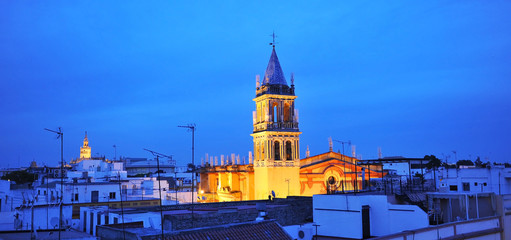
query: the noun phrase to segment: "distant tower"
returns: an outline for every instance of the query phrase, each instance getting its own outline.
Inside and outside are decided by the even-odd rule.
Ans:
[[[30,165],[30,168],[37,168],[38,167],[36,162],[37,161],[33,160]]]
[[[80,159],[90,159],[91,157],[91,147],[90,149],[87,135],[87,132],[85,132],[85,137],[83,141],[83,145],[80,149]]]
[[[294,101],[297,97],[295,96],[294,85],[288,86],[278,59],[275,49],[275,45],[273,45],[272,53],[263,79],[260,84],[256,84],[256,96],[253,100],[256,104],[256,110],[253,115],[254,119],[253,129],[254,153],[255,195],[256,199],[266,199],[274,193],[278,197],[285,197],[289,195],[299,195],[299,170],[300,166],[299,145],[299,136],[301,133],[298,127],[298,119]]]

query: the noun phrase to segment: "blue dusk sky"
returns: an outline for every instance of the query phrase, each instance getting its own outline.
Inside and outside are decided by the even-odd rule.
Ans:
[[[177,125],[196,123],[196,164],[207,153],[215,155],[236,153],[246,157],[253,148],[251,135],[255,90],[255,76],[264,74],[271,52],[271,32],[275,31],[278,43],[276,50],[288,82],[294,72],[300,121],[302,158],[308,145],[312,155],[328,152],[328,138],[352,142],[363,159],[378,158],[378,146],[384,156],[421,157],[432,154],[453,163],[456,158],[497,162],[510,162],[511,122],[511,1],[321,1],[309,1],[200,1],[0,1],[0,167],[26,166],[33,160],[42,165],[57,166],[60,156],[60,144],[55,135],[42,129],[63,127],[65,161],[78,157],[85,130],[88,134],[93,154],[114,158],[113,144],[117,146],[117,156],[152,158],[143,147],[174,156],[179,166],[190,162],[191,134]],[[342,148],[340,144],[334,143],[335,152]]]

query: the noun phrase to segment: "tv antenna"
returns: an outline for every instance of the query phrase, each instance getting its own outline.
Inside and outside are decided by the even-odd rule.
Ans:
[[[351,148],[351,140],[346,141],[334,140],[336,139],[332,140],[339,143],[341,143],[342,147],[342,152],[341,159],[343,163],[343,173],[344,177],[343,188],[343,192],[344,192],[347,179],[346,178],[346,160],[344,159],[345,155],[344,148],[344,144],[348,144]],[[356,165],[355,168],[356,170]]]
[[[63,216],[63,187],[64,183],[63,182],[64,175],[64,171],[63,146],[63,132],[61,127],[58,127],[58,131],[53,130],[46,128],[44,128],[44,130],[57,134],[57,139],[61,138],[60,139],[61,143],[61,151],[60,172],[60,194],[59,215],[59,220],[58,225],[59,229],[58,234],[58,239],[60,240],[61,238],[61,233],[63,222],[62,220]]]
[[[172,155],[169,156],[164,154],[160,153],[147,149],[144,148],[143,150],[150,152],[153,156],[156,156],[157,168],[157,174],[159,189],[159,202],[160,206],[161,226],[161,239],[165,239],[164,236],[163,220],[164,221],[163,215],[162,202],[161,187],[161,183],[159,161],[159,157],[163,157],[168,158],[172,160]]]

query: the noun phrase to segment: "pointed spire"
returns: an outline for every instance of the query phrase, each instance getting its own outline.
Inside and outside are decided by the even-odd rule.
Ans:
[[[272,53],[265,73],[262,84],[264,85],[267,84],[272,84],[287,85],[287,83],[279,61],[275,50],[275,46],[273,45]]]
[[[88,146],[88,142],[87,131],[85,131],[85,136],[83,141],[83,145],[84,147]]]

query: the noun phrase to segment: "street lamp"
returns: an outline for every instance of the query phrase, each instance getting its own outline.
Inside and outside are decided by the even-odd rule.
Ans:
[[[178,127],[185,128],[192,132],[192,145],[191,162],[193,166],[192,173],[192,187],[191,191],[192,197],[192,226],[193,228],[194,212],[194,188],[195,190],[194,183],[195,172],[194,157],[194,134],[196,129],[196,125],[193,123],[191,124],[178,126]]]

